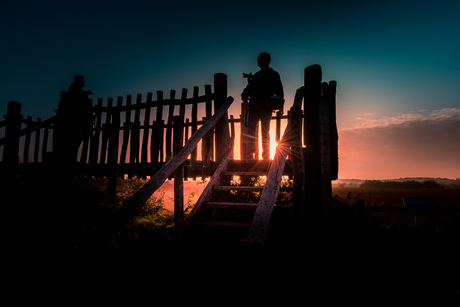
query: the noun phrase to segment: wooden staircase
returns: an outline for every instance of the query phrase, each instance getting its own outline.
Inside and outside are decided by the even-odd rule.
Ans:
[[[212,246],[227,245],[236,245],[248,237],[249,230],[253,221],[255,212],[258,206],[258,202],[264,188],[262,176],[266,176],[273,161],[253,160],[230,160],[223,161],[216,171],[186,222],[186,226],[183,236],[183,240],[188,243]],[[276,220],[285,222],[289,220],[290,206],[284,202],[277,201],[274,208],[273,215],[270,225],[276,227]],[[292,169],[288,162],[282,174],[287,175],[292,175]],[[292,187],[280,186],[280,192],[292,192]],[[291,196],[284,193],[279,193],[285,198]]]

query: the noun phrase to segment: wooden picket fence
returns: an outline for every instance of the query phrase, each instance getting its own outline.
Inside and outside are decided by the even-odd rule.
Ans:
[[[215,93],[211,91],[211,85],[204,85],[204,94],[200,94],[199,86],[194,87],[191,97],[188,97],[188,89],[183,89],[178,99],[175,90],[171,90],[167,99],[162,91],[156,91],[156,101],[150,91],[144,98],[140,93],[134,98],[130,95],[114,99],[109,97],[106,101],[98,98],[93,109],[95,118],[92,132],[82,141],[76,162],[78,175],[102,177],[115,174],[119,177],[144,177],[153,175],[164,164],[171,159],[173,152],[174,117],[178,116],[183,120],[182,127],[183,131],[182,146],[213,114]],[[9,101],[7,113],[4,120],[0,122],[0,167],[21,176],[46,166],[47,162],[53,159],[53,136],[57,115],[45,120],[39,119],[33,121],[31,116],[22,116],[21,111],[21,103]],[[190,154],[185,171],[187,177],[206,176],[215,158],[216,151],[213,131],[210,131],[200,142],[196,149]],[[216,85],[222,92],[227,90],[226,75],[216,74]],[[61,97],[65,96],[66,92],[62,92]],[[199,114],[206,115],[199,118]],[[232,120],[233,126],[236,120]]]
[[[204,94],[200,94],[200,88],[195,86],[190,97],[188,90],[183,88],[178,98],[175,90],[171,90],[167,99],[162,91],[157,91],[155,101],[151,92],[146,95],[138,94],[134,98],[131,94],[125,97],[97,99],[93,108],[95,118],[92,131],[83,141],[80,147],[74,172],[80,176],[100,177],[116,175],[120,178],[145,178],[152,175],[172,158],[173,153],[174,117],[179,116],[183,121],[182,145],[215,113],[214,103],[215,95],[210,84],[204,86]],[[4,121],[0,121],[0,169],[7,170],[17,176],[27,175],[46,168],[48,162],[53,160],[53,138],[57,115],[45,120],[40,118],[33,120],[31,116],[24,116],[21,112],[21,103],[10,101]],[[210,176],[216,159],[215,136],[213,129],[200,142],[187,159],[184,176],[190,178]],[[243,112],[236,119],[232,114],[227,118],[232,145],[239,137],[240,149],[244,148],[247,144],[244,124]],[[288,116],[279,112],[273,117],[277,142],[280,138],[282,121],[287,121]],[[217,78],[214,87],[222,91],[227,92],[226,75],[216,74]],[[61,92],[62,102],[67,92]],[[260,155],[256,146],[256,156]]]

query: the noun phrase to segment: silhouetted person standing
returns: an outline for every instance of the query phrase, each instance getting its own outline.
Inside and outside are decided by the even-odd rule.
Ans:
[[[54,151],[56,152],[57,160],[61,163],[71,166],[76,161],[79,147],[84,138],[89,136],[93,122],[92,99],[89,99],[88,95],[93,95],[92,91],[84,90],[86,81],[83,75],[76,75],[73,82],[70,86],[68,92],[62,92],[61,100],[58,107],[54,141]]]
[[[270,149],[270,123],[273,111],[279,109],[283,113],[284,99],[284,93],[282,84],[279,73],[269,67],[271,60],[270,54],[263,52],[258,55],[258,65],[261,69],[255,74],[244,75],[248,80],[248,84],[241,95],[244,103],[247,109],[247,118],[246,122],[248,129],[248,134],[251,140],[245,153],[243,153],[245,159],[252,159],[256,148],[256,128],[260,119],[261,121],[262,143],[262,155],[263,159],[269,159]]]

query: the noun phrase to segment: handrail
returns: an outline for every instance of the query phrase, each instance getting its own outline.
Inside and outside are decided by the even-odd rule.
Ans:
[[[296,127],[300,121],[298,117],[301,117],[301,105],[303,94],[303,88],[299,88],[296,92],[293,106],[291,108],[287,126],[283,135],[276,148],[276,152],[272,163],[268,173],[266,183],[262,192],[247,239],[243,240],[244,243],[263,244],[266,239],[268,226],[273,209],[280,190],[280,185],[290,146],[296,145],[295,138],[301,138],[301,134],[296,132]]]
[[[233,150],[229,147],[224,155],[222,160],[217,167],[208,183],[195,204],[195,205],[185,221],[181,236],[185,233],[195,217],[199,215],[204,203],[210,199],[212,192],[214,186],[218,184],[221,177],[227,169],[229,161],[233,158]]]
[[[134,194],[132,198],[127,201],[120,210],[122,210],[123,215],[128,214],[129,218],[138,211],[146,202],[151,196],[164,182],[168,178],[173,174],[175,170],[183,164],[202,138],[211,130],[226,113],[228,108],[230,107],[234,100],[230,95],[220,108],[216,111],[214,115],[207,120],[189,139],[179,153],[170,160],[157,172],[156,172],[144,186]]]

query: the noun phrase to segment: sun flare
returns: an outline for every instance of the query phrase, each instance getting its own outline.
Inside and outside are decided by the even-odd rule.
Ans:
[[[276,150],[277,145],[276,138],[276,131],[274,130],[270,130],[270,153],[269,158],[272,159],[274,158]],[[263,142],[259,141],[259,159],[262,159],[262,151],[263,151],[262,147],[262,143]]]

